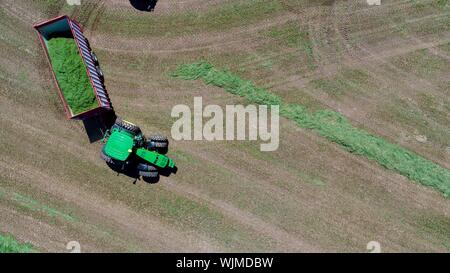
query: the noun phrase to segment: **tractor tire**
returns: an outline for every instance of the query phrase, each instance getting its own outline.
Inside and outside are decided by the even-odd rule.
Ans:
[[[153,135],[149,137],[150,141],[159,142],[168,142],[168,141],[167,137],[160,135]]]
[[[93,52],[91,52],[92,59],[97,66],[99,63],[98,59],[95,53]]]
[[[168,150],[169,141],[168,141],[167,137],[159,135],[153,135],[147,143],[147,147],[149,150],[153,150],[161,154],[167,154]]]
[[[150,142],[152,147],[155,148],[167,148],[168,146],[168,142],[156,142],[152,141]]]
[[[100,155],[100,156],[106,163],[111,169],[117,172],[119,172],[123,171],[123,166],[124,168],[123,162],[120,162],[115,160],[108,156],[102,151]]]
[[[158,177],[159,173],[157,168],[151,165],[144,163],[139,163],[137,167],[140,176],[145,177],[151,177],[153,178]]]
[[[141,132],[141,129],[137,126],[123,121],[122,118],[118,117],[117,118],[115,122],[115,126],[116,125],[127,130],[137,134]]]
[[[158,170],[155,166],[145,163],[140,163],[137,165],[137,169],[140,171],[149,172],[159,171]]]
[[[160,135],[152,135],[154,136],[150,136],[150,142],[154,144],[154,147],[161,148],[168,148],[169,141],[168,141],[167,137]]]
[[[155,178],[159,176],[159,174],[156,170],[156,172],[147,172],[139,171],[139,175],[143,177],[146,177]]]
[[[114,160],[110,157],[108,156],[102,151],[100,155],[101,159],[102,159],[107,163],[114,164]]]

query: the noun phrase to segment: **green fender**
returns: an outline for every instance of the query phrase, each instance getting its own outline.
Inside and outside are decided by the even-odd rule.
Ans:
[[[160,168],[168,168],[166,167],[174,168],[175,164],[174,164],[173,160],[166,156],[153,151],[149,151],[149,150],[143,148],[139,148],[136,152],[137,155],[146,161]]]

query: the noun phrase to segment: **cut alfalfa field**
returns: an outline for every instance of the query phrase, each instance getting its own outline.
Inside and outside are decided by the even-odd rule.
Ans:
[[[250,102],[265,105],[279,105],[281,115],[294,122],[301,127],[314,130],[327,139],[338,144],[352,153],[364,156],[369,159],[377,162],[385,168],[396,171],[412,180],[433,188],[443,193],[445,197],[450,197],[450,171],[435,163],[421,156],[398,145],[390,143],[383,138],[373,135],[366,131],[352,125],[344,116],[337,112],[329,110],[322,110],[315,112],[311,112],[302,105],[285,103],[280,97],[271,93],[265,89],[255,86],[251,81],[245,80],[229,71],[216,69],[211,63],[202,62],[179,66],[170,76],[191,80],[201,79],[207,84],[223,88],[228,92],[245,98]]]
[[[67,103],[75,116],[81,113],[92,109],[98,107],[98,103],[87,73],[86,69],[79,53],[74,39],[70,38],[54,38],[49,40],[48,45],[48,50],[54,72],[59,85]]]

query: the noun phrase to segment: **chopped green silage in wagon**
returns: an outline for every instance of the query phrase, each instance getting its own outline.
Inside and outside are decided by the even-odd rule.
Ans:
[[[81,113],[98,107],[98,103],[84,64],[75,41],[73,38],[54,38],[49,40],[47,46],[53,69],[55,73],[58,83],[68,105],[72,111],[73,115],[76,115]]]

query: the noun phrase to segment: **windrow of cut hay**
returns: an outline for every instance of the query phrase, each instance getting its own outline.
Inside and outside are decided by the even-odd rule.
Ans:
[[[450,197],[450,171],[435,163],[421,156],[398,145],[390,143],[384,139],[352,125],[344,116],[337,112],[329,110],[322,110],[315,112],[311,112],[302,105],[286,103],[278,96],[271,93],[265,89],[255,86],[251,81],[245,80],[229,71],[216,69],[211,63],[203,62],[181,65],[169,75],[173,77],[189,80],[201,79],[207,84],[220,87],[231,93],[245,98],[251,103],[266,105],[279,105],[281,116],[293,121],[303,128],[312,129],[352,153],[364,156],[377,162],[384,167],[397,172],[412,180],[433,188],[443,193],[445,197]]]

